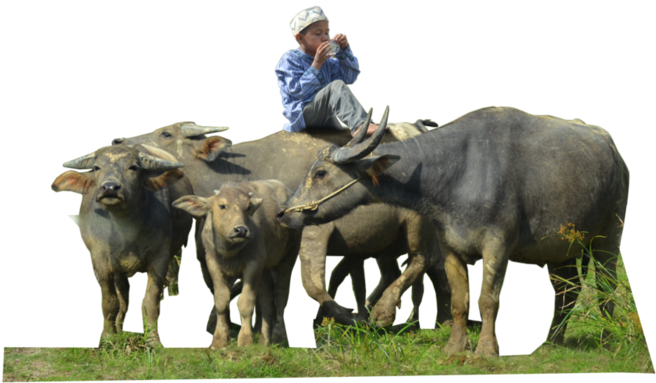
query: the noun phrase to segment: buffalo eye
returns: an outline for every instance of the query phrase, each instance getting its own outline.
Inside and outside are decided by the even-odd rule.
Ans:
[[[94,172],[99,170],[101,169],[97,166],[94,166],[93,169]]]
[[[133,165],[129,167],[129,170],[136,171],[138,171],[139,168],[137,167],[139,166]]]
[[[322,178],[328,173],[324,170],[318,170],[315,174],[315,178]]]
[[[163,136],[165,138],[170,138],[172,137],[171,133],[167,132],[163,132],[162,134],[161,132],[161,136]]]
[[[219,208],[223,210],[227,209],[226,208],[226,206],[222,204],[218,206],[220,207]]]

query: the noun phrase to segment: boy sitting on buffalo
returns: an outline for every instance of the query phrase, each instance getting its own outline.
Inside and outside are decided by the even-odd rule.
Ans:
[[[316,6],[299,12],[290,23],[291,28],[296,40],[299,44],[299,48],[285,53],[276,68],[276,72],[285,110],[283,114],[290,122],[284,125],[284,130],[291,132],[299,131],[308,127],[342,129],[341,120],[347,125],[353,136],[361,127],[368,115],[347,86],[355,82],[360,71],[357,58],[352,54],[346,35],[338,34],[330,41],[329,21],[320,7]],[[378,125],[369,124],[366,134],[371,134],[377,129]],[[339,52],[332,51],[331,42],[334,47],[339,46]]]

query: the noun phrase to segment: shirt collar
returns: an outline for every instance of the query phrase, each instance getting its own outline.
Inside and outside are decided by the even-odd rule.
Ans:
[[[307,54],[301,51],[300,48],[296,48],[298,49],[291,51],[293,52],[304,61],[310,64],[312,64],[314,60],[314,57]]]

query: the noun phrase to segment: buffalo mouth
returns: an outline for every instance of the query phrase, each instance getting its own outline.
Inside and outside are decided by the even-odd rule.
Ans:
[[[102,203],[105,205],[114,205],[120,203],[124,201],[124,197],[120,195],[116,192],[104,192],[97,195],[97,201]]]
[[[287,213],[283,210],[277,214],[276,219],[281,226],[291,229],[295,230],[299,230],[303,229],[304,225],[304,214],[299,212],[289,212]]]
[[[251,238],[250,237],[249,235],[236,235],[232,233],[231,233],[227,235],[226,238],[229,242],[238,243],[242,243],[247,241]]]

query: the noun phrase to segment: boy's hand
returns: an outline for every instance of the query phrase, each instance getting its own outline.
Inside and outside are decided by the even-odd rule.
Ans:
[[[329,42],[324,42],[317,48],[312,66],[314,66],[319,71],[322,65],[328,58],[332,56]]]
[[[342,50],[346,49],[346,48],[348,45],[349,44],[346,36],[342,34],[337,34],[333,39],[333,41],[337,42]]]

